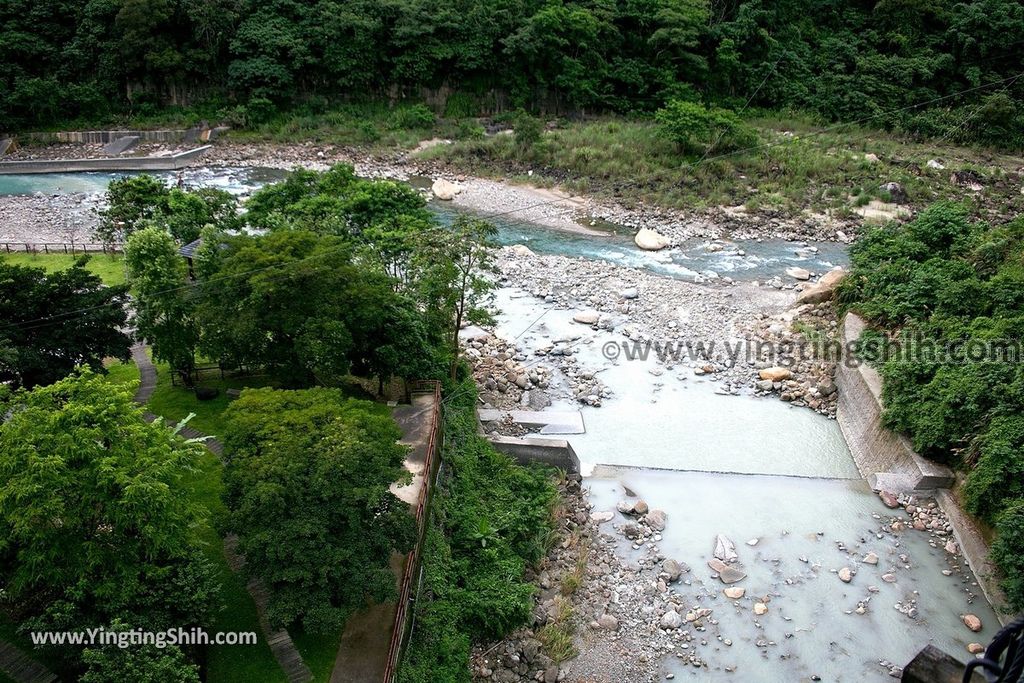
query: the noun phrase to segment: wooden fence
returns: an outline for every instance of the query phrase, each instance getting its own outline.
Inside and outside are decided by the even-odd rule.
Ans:
[[[389,683],[394,681],[409,629],[408,617],[412,594],[414,577],[418,572],[420,564],[420,556],[426,532],[426,512],[432,486],[434,481],[441,437],[441,402],[440,383],[436,381],[421,381],[410,384],[411,393],[433,393],[434,402],[431,418],[431,427],[424,465],[424,479],[415,509],[415,517],[417,532],[417,539],[412,551],[406,556],[399,591],[399,595],[383,681]]]
[[[23,253],[68,254],[101,253],[116,254],[123,252],[123,244],[119,243],[33,243],[11,242],[0,242],[0,251],[7,253]]]

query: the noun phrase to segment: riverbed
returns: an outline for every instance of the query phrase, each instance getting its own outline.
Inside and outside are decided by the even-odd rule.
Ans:
[[[489,218],[497,225],[499,244],[529,247],[518,259],[550,259],[545,283],[529,268],[505,267],[495,299],[496,333],[519,345],[528,364],[550,363],[533,352],[562,339],[573,360],[608,387],[598,407],[580,404],[564,386],[569,381],[553,373],[553,409],[582,411],[586,432],[569,438],[584,465],[593,511],[611,516],[600,528],[630,574],[599,574],[583,608],[620,614],[616,643],[629,643],[634,656],[648,657],[659,676],[715,681],[886,680],[928,642],[965,659],[967,642],[988,642],[999,624],[960,556],[946,551],[933,535],[892,526],[901,511],[886,509],[860,478],[836,422],[807,410],[755,395],[741,382],[723,391],[722,381],[699,372],[699,361],[628,360],[607,351],[633,338],[713,341],[721,345],[735,337],[737,324],[756,315],[779,313],[792,304],[794,282],[784,271],[795,264],[819,274],[848,261],[844,245],[832,242],[787,241],[767,234],[761,239],[733,240],[726,236],[680,239],[670,250],[643,252],[632,243],[632,231],[561,206],[554,197],[545,216],[529,222],[506,208],[530,205],[529,195],[511,189],[507,203],[491,182],[492,197],[480,204],[428,202],[444,222],[465,211]],[[116,174],[0,176],[0,195],[8,195],[0,241],[63,241],[74,230],[88,230],[103,189]],[[282,176],[281,170],[255,167],[191,168],[180,176],[184,184],[218,187],[242,196]],[[638,332],[627,307],[610,327],[573,323],[573,313],[619,299],[623,288],[636,288],[637,301],[658,304],[659,321]],[[735,541],[744,579],[745,597],[728,601],[707,565],[718,533]],[[630,519],[615,510],[619,501],[640,499],[668,514],[666,530],[638,545],[621,534]],[[664,610],[674,604],[713,610],[687,637],[657,627]],[[685,562],[692,570],[665,592],[658,589],[656,565],[665,557]],[[599,671],[606,662],[592,661],[586,647],[577,661],[566,664],[566,680],[573,681],[576,672]],[[18,223],[28,212],[44,210],[51,227]],[[984,630],[971,634],[959,617],[968,612],[980,616]],[[699,669],[678,656],[684,650],[701,653]],[[557,229],[549,223],[569,220],[588,231]],[[851,582],[840,581],[837,571],[852,569]],[[764,615],[753,614],[755,601],[768,606]],[[162,176],[170,185],[179,182],[177,173]],[[878,557],[877,565],[862,562],[870,552]],[[584,624],[598,614],[581,614]]]

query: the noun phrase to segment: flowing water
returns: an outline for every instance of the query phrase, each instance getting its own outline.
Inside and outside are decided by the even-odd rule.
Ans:
[[[29,195],[37,192],[50,195],[79,193],[88,194],[103,193],[113,180],[140,174],[135,172],[85,172],[81,173],[0,174],[0,196]],[[282,170],[262,167],[240,168],[203,167],[185,169],[181,171],[165,171],[148,173],[173,186],[180,180],[183,184],[193,187],[215,187],[239,195],[246,194],[266,184],[283,179],[287,172]]]
[[[548,310],[539,299],[507,287],[497,293],[498,332],[529,350],[560,338],[572,338],[580,366],[595,371],[615,395],[598,408],[582,407],[587,433],[568,437],[582,463],[595,511],[615,511],[616,502],[636,495],[668,513],[668,525],[658,546],[665,555],[687,563],[694,569],[678,592],[692,597],[689,606],[711,607],[719,624],[700,636],[710,640],[712,651],[697,649],[711,669],[695,669],[667,656],[662,669],[677,679],[745,681],[892,681],[881,660],[902,667],[929,642],[965,660],[968,642],[987,643],[998,628],[998,620],[982,596],[968,565],[929,543],[929,535],[911,530],[895,534],[884,528],[894,516],[860,477],[836,422],[807,409],[792,407],[776,399],[717,394],[714,385],[682,365],[661,372],[656,361],[605,359],[602,348],[619,335],[571,323],[572,311]],[[739,601],[726,600],[707,566],[716,535],[722,533],[737,543],[747,595]],[[977,614],[985,626],[981,633],[970,633],[959,620],[963,613]],[[770,596],[769,613],[763,617],[753,616],[753,597]],[[851,583],[842,583],[834,572],[848,566],[857,572]],[[620,552],[635,561],[641,554],[623,539]],[[618,512],[602,529],[617,536],[613,526],[627,520]],[[860,562],[868,551],[879,555],[877,566]],[[915,601],[913,619],[895,608]],[[571,410],[580,407],[563,400],[552,409]],[[893,584],[880,579],[890,571],[898,577]],[[867,599],[865,613],[855,611]]]
[[[667,658],[664,671],[682,679],[745,681],[795,681],[815,675],[826,681],[890,680],[879,659],[903,665],[929,641],[963,659],[967,641],[988,642],[997,627],[996,617],[981,597],[969,606],[964,589],[974,580],[969,570],[943,575],[952,560],[921,532],[881,533],[882,520],[892,516],[860,478],[836,423],[807,409],[793,408],[776,399],[726,395],[682,366],[663,372],[651,362],[613,362],[602,355],[602,344],[621,337],[571,324],[570,311],[547,311],[543,302],[509,288],[498,291],[498,332],[530,348],[564,335],[585,335],[575,343],[580,364],[596,370],[615,395],[599,408],[582,408],[587,433],[569,437],[585,468],[595,510],[614,510],[616,502],[631,493],[668,512],[669,523],[660,546],[664,553],[691,565],[690,588],[700,605],[713,607],[719,636],[733,640],[731,647],[709,637],[718,654],[707,657],[711,670],[676,666]],[[501,244],[525,244],[537,252],[601,260],[644,269],[663,276],[690,279],[710,271],[737,279],[768,279],[797,264],[819,273],[847,260],[843,247],[819,244],[816,251],[782,240],[735,242],[692,240],[675,249],[653,255],[635,248],[628,232],[611,227],[603,237],[551,230],[506,216],[494,218]],[[86,173],[0,177],[0,194],[101,192],[112,179],[128,174]],[[738,545],[748,595],[736,605],[724,598],[706,567],[716,533],[728,534]],[[181,178],[187,185],[219,187],[240,195],[284,176],[279,170],[205,168],[185,170]],[[986,628],[977,635],[965,630],[958,616],[966,611],[979,615]],[[751,596],[772,596],[767,616],[753,619]],[[446,222],[463,210],[436,201],[428,205]],[[832,572],[846,565],[858,570],[852,582],[844,585]],[[916,599],[917,619],[903,615],[893,605]],[[858,563],[858,558],[871,550],[881,558],[877,566]],[[860,601],[871,598],[864,615],[854,611]],[[891,570],[899,577],[893,584],[879,578]],[[177,182],[177,173],[164,173],[168,185]],[[620,550],[628,556],[636,552],[625,542]],[[565,401],[554,409],[576,409]]]

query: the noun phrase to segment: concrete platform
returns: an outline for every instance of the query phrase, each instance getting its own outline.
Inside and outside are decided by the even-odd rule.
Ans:
[[[136,136],[124,136],[113,141],[103,146],[101,150],[103,154],[110,156],[118,156],[128,151],[140,141],[140,137]]]
[[[64,173],[98,171],[155,171],[178,170],[186,167],[196,158],[210,149],[210,144],[204,146],[166,156],[97,158],[87,159],[37,160],[0,162],[0,174]]]
[[[580,473],[580,462],[570,443],[563,439],[536,437],[517,438],[497,436],[488,438],[497,450],[508,455],[521,464],[541,463],[558,468],[570,473]]]
[[[517,424],[530,428],[540,428],[540,434],[580,434],[585,433],[585,425],[581,411],[524,411],[518,410],[506,411],[490,409],[479,409],[478,416],[482,424],[500,421],[507,415]]]

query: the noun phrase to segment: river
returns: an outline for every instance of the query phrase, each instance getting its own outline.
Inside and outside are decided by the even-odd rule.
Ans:
[[[919,532],[891,533],[885,523],[894,516],[861,480],[836,422],[811,411],[745,393],[724,396],[713,381],[696,375],[685,365],[666,371],[654,360],[625,362],[604,357],[604,344],[623,340],[621,333],[574,325],[571,309],[557,310],[509,281],[496,293],[497,332],[529,349],[561,336],[584,335],[577,345],[579,362],[596,370],[613,393],[598,409],[562,399],[553,408],[582,411],[587,432],[569,437],[585,468],[585,483],[596,511],[615,511],[616,503],[631,494],[668,513],[668,524],[659,541],[658,552],[686,562],[693,570],[678,588],[694,606],[712,607],[716,624],[701,652],[709,666],[697,670],[664,653],[660,673],[680,679],[746,681],[891,681],[885,662],[903,666],[928,642],[965,659],[967,642],[989,642],[999,623],[981,596],[969,604],[968,591],[979,593],[969,569]],[[495,217],[500,244],[526,244],[535,252],[603,262],[667,278],[701,282],[725,276],[742,284],[773,279],[795,264],[820,273],[847,260],[844,247],[829,243],[811,245],[775,240],[737,242],[693,240],[667,252],[651,253],[636,249],[628,233],[602,224],[602,237],[559,231],[506,217]],[[115,174],[0,176],[0,194],[100,192]],[[739,601],[726,600],[707,566],[717,533],[736,541],[747,595]],[[282,176],[276,169],[208,169],[188,170],[183,181],[245,194]],[[976,635],[964,628],[959,615],[968,612],[980,616],[985,629]],[[430,207],[446,222],[464,210],[432,200]],[[627,561],[636,561],[645,551],[622,538],[619,551]],[[770,597],[768,614],[757,617],[751,612],[754,597]],[[624,519],[619,513],[601,528],[613,536]],[[835,572],[845,566],[857,571],[850,584],[839,580]],[[868,552],[878,555],[878,565],[860,562]],[[895,574],[895,582],[883,581],[882,574]]]

